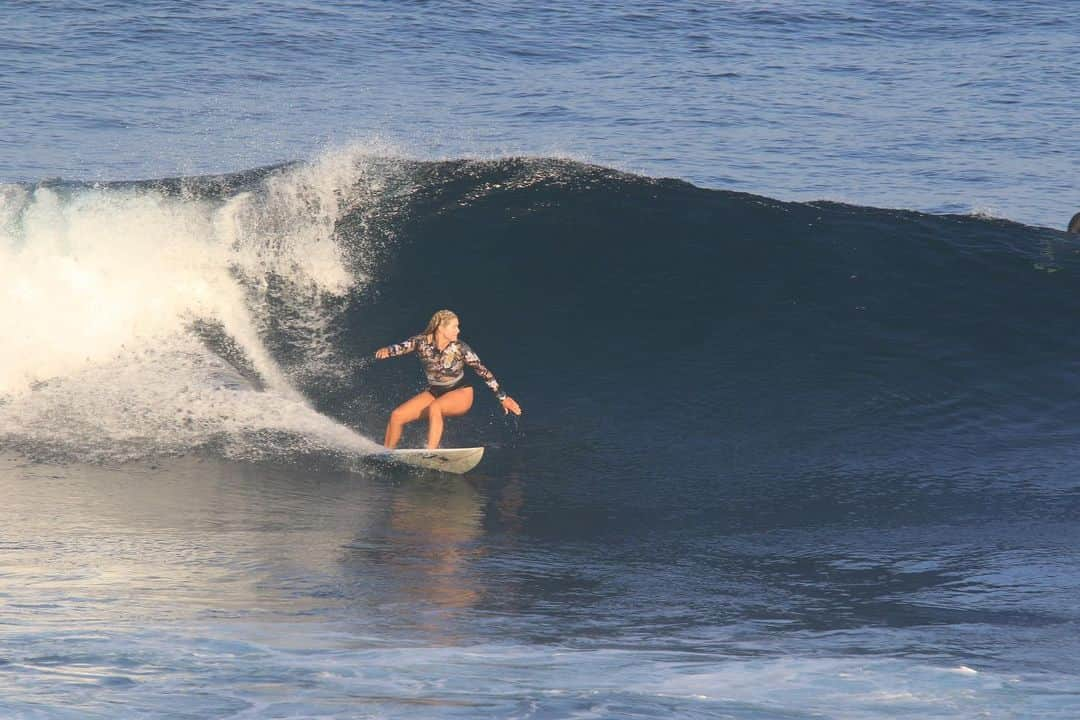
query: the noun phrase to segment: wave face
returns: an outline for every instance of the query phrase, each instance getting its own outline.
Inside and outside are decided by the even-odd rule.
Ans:
[[[677,486],[682,502],[697,502],[718,480],[750,486],[777,477],[855,476],[990,478],[1006,473],[1053,483],[1074,467],[1078,413],[1069,395],[1077,383],[1080,246],[1063,234],[988,218],[932,215],[824,203],[794,204],[550,159],[420,162],[356,153],[339,152],[308,164],[259,169],[231,176],[124,183],[4,186],[0,219],[0,332],[9,340],[0,367],[0,430],[7,445],[41,455],[106,461],[207,450],[235,457],[369,452],[392,406],[423,386],[414,358],[371,363],[373,349],[421,331],[432,311],[447,306],[460,314],[464,336],[527,412],[520,423],[505,422],[482,384],[473,413],[450,426],[446,443],[492,445],[491,466],[647,482],[620,484],[621,492],[661,496]]]

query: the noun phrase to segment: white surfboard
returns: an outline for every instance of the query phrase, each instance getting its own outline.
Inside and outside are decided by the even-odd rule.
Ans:
[[[462,474],[474,468],[481,460],[484,453],[484,447],[473,447],[471,448],[426,449],[401,449],[389,450],[376,456],[382,459],[392,462],[451,473]]]

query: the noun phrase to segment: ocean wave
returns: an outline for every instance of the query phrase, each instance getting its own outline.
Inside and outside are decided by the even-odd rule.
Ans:
[[[244,416],[244,434],[260,427],[251,397],[271,397],[376,437],[389,409],[419,387],[419,371],[410,362],[370,363],[373,349],[417,332],[436,308],[451,307],[462,316],[463,334],[524,406],[533,432],[570,447],[582,441],[609,462],[664,462],[680,456],[703,474],[730,465],[730,446],[763,466],[781,457],[832,466],[839,462],[910,462],[913,447],[939,462],[957,448],[999,450],[1003,443],[1071,443],[1072,410],[1062,399],[1077,378],[1078,245],[1065,234],[982,216],[940,215],[821,202],[789,203],[551,158],[422,161],[357,150],[226,176],[102,184],[52,183],[41,186],[6,186],[1,197],[0,329],[11,344],[0,365],[0,428],[11,443],[28,441],[42,424],[33,411],[45,388],[67,388],[63,403],[52,389],[48,415],[61,424],[81,412],[78,435],[102,438],[94,452],[107,457],[125,422],[93,421],[103,409],[74,389],[115,377],[108,406],[141,405],[148,416],[185,406],[164,401],[156,377],[182,378],[181,387],[215,387],[203,361],[215,357],[243,380],[245,400],[206,413]],[[509,442],[490,404],[458,424],[473,444]],[[206,443],[178,433],[176,442],[148,442],[146,448],[180,452]],[[43,436],[43,442],[77,447],[77,439]]]

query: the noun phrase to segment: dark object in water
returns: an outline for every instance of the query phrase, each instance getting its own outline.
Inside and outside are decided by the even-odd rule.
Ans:
[[[1069,223],[1067,232],[1071,233],[1080,234],[1080,212],[1077,212],[1072,218]]]

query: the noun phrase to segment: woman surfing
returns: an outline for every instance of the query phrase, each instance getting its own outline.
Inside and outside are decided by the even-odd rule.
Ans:
[[[380,360],[416,352],[423,366],[429,385],[427,389],[399,406],[391,414],[384,440],[385,447],[392,449],[396,447],[404,425],[426,416],[429,421],[427,449],[438,449],[443,431],[443,418],[465,415],[473,404],[473,388],[464,380],[464,366],[468,365],[496,395],[505,412],[521,415],[522,411],[518,403],[501,390],[495,377],[480,361],[470,347],[458,339],[460,329],[459,318],[451,310],[440,310],[434,314],[424,332],[399,343],[379,349],[374,356]]]

